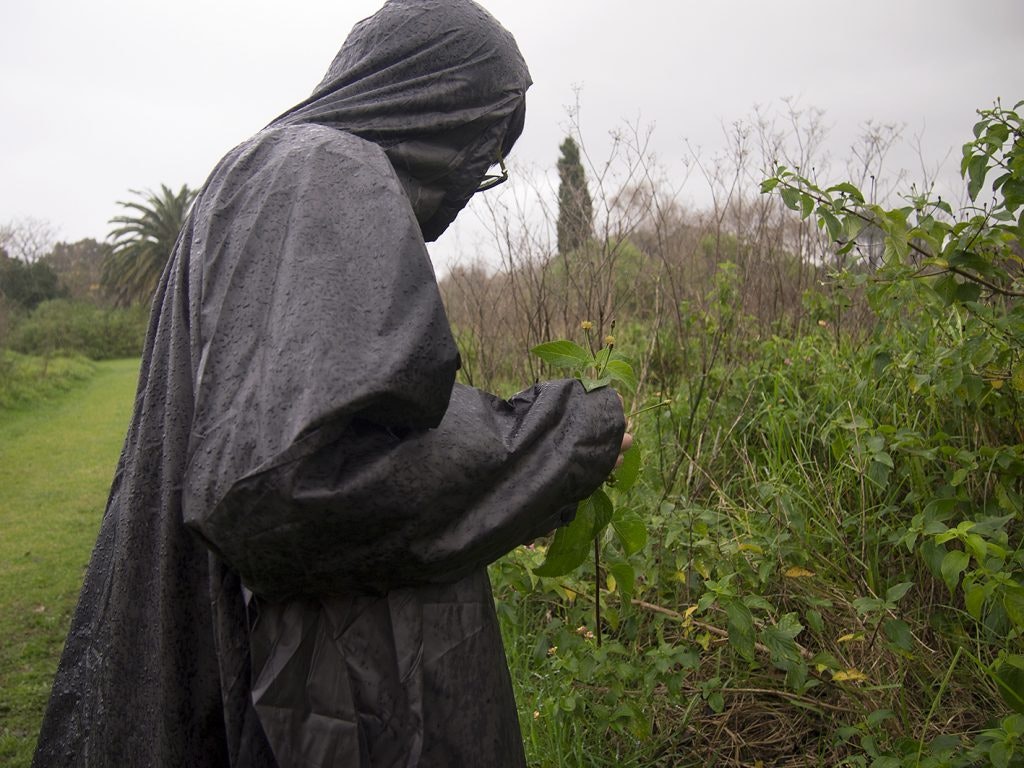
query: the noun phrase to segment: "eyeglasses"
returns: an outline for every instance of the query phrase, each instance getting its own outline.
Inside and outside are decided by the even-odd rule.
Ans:
[[[497,186],[507,181],[509,177],[502,154],[499,152],[498,162],[501,171],[501,175],[487,175],[483,178],[478,187],[477,192],[485,191]]]

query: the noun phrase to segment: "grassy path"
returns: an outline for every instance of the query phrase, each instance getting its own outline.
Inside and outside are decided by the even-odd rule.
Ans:
[[[91,551],[130,416],[138,370],[137,359],[98,363],[95,375],[71,391],[23,411],[0,413],[0,638],[0,765],[28,766],[53,675]]]

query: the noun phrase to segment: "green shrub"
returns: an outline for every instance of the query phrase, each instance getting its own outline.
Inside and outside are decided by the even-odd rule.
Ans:
[[[136,307],[111,309],[67,300],[52,300],[41,304],[14,327],[8,340],[9,348],[24,354],[43,356],[58,354],[79,354],[94,360],[134,357],[141,355],[148,315],[146,308]]]
[[[7,350],[0,349],[0,410],[25,407],[69,389],[93,375],[94,369],[92,362],[81,357],[55,357],[47,358],[26,356]]]

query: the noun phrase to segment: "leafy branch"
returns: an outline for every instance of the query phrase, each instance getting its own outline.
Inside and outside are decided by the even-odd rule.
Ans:
[[[818,225],[838,247],[836,255],[844,255],[860,245],[859,238],[872,231],[884,234],[884,266],[891,271],[911,267],[911,256],[934,271],[922,275],[936,278],[935,289],[948,303],[977,301],[983,287],[994,295],[1015,298],[1024,297],[1019,268],[1024,260],[1005,244],[1022,239],[1024,229],[1024,171],[1024,121],[1015,111],[1024,101],[1007,111],[997,103],[994,109],[979,111],[981,118],[974,128],[975,139],[963,145],[962,172],[971,202],[977,201],[992,170],[1004,171],[991,182],[993,198],[989,205],[961,209],[958,221],[950,204],[922,193],[908,196],[909,205],[889,210],[867,202],[862,192],[848,181],[824,188],[781,164],[761,185],[761,193],[778,192],[784,205],[807,219],[813,214]]]
[[[595,627],[598,645],[601,639],[600,599],[601,543],[604,532],[611,524],[627,557],[643,548],[647,538],[646,527],[639,516],[620,505],[616,505],[602,487],[578,504],[575,518],[570,524],[558,529],[542,563],[533,572],[542,577],[560,577],[573,572],[585,562],[590,552],[594,554],[595,604]],[[581,325],[586,341],[586,348],[568,340],[553,341],[534,347],[531,352],[552,367],[568,371],[581,382],[588,392],[616,383],[630,390],[635,390],[637,382],[632,366],[627,359],[614,349],[614,335],[605,336],[603,346],[596,350],[592,337],[593,324],[585,320]],[[626,454],[622,464],[605,484],[620,498],[628,493],[638,479],[642,455],[636,442]],[[627,562],[612,564],[610,571],[624,594],[631,594],[636,574]],[[636,414],[664,404],[660,403],[640,410]]]

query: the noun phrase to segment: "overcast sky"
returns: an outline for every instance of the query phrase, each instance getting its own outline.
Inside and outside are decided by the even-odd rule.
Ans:
[[[779,112],[786,97],[804,108],[821,108],[831,129],[830,153],[840,158],[865,120],[903,125],[906,137],[919,135],[926,161],[937,162],[953,151],[946,165],[955,170],[977,108],[990,106],[997,96],[1010,105],[1024,97],[1024,0],[736,0],[732,2],[636,0],[483,0],[483,4],[515,35],[533,74],[526,129],[514,153],[513,172],[535,174],[554,166],[567,125],[566,109],[580,88],[582,135],[598,156],[606,150],[608,132],[627,121],[654,125],[653,148],[670,176],[680,177],[691,146],[710,156],[725,146],[721,127],[752,116],[755,106]],[[222,154],[308,94],[318,82],[353,24],[381,6],[380,0],[175,0],[4,0],[0,5],[0,106],[0,224],[28,217],[50,221],[60,239],[103,238],[129,190],[200,185]],[[471,223],[459,220],[441,250],[444,259],[464,245]],[[909,149],[892,157],[915,174],[917,160]],[[696,186],[684,194],[699,205],[702,193]]]

